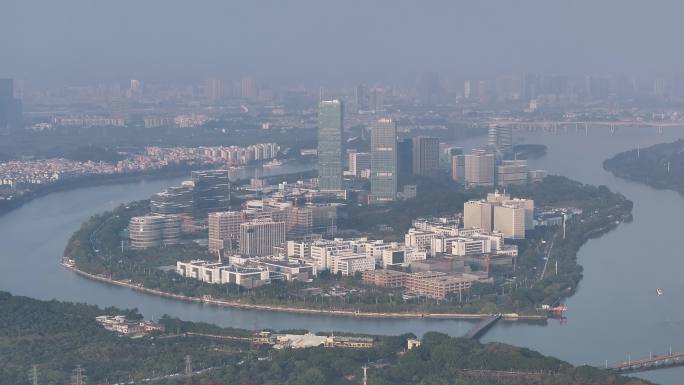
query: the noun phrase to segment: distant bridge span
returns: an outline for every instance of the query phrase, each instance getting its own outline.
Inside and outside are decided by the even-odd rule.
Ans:
[[[631,359],[627,361],[607,367],[608,370],[617,373],[633,373],[668,368],[679,366],[684,366],[684,352],[669,352],[671,353],[660,355],[653,355],[648,358],[641,359],[632,361]]]

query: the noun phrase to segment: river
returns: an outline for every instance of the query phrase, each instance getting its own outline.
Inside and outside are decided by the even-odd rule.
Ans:
[[[619,128],[613,135],[605,128],[595,127],[586,134],[572,130],[558,133],[530,132],[515,133],[519,141],[546,144],[550,149],[545,157],[529,162],[534,166],[590,184],[604,184],[634,200],[634,221],[584,245],[579,252],[579,261],[584,267],[584,277],[576,294],[566,302],[569,308],[566,322],[549,321],[547,325],[500,322],[484,337],[483,342],[498,341],[526,347],[578,364],[601,365],[626,360],[629,353],[633,359],[667,351],[670,347],[678,351],[684,350],[684,305],[684,282],[681,278],[684,262],[678,240],[681,235],[680,222],[684,215],[684,202],[679,194],[669,191],[659,191],[640,184],[616,178],[602,169],[602,161],[618,152],[684,137],[684,131],[667,127],[661,135],[650,128]],[[182,178],[100,186],[49,194],[0,217],[0,261],[0,290],[36,298],[84,302],[105,306],[136,307],[149,319],[167,314],[188,320],[201,321],[242,328],[304,328],[314,331],[344,331],[379,334],[422,333],[433,330],[457,336],[465,333],[474,322],[446,320],[381,320],[327,317],[230,309],[174,301],[87,280],[62,268],[59,264],[63,249],[70,236],[90,215],[113,208],[120,203],[146,198],[165,187],[179,184]],[[637,376],[665,385],[681,384],[684,368],[646,372]],[[268,170],[271,174],[305,171],[306,165],[288,165]],[[467,149],[477,145],[483,139],[473,139],[460,144]],[[658,298],[655,290],[660,287],[666,293]],[[242,178],[256,171],[241,171]]]

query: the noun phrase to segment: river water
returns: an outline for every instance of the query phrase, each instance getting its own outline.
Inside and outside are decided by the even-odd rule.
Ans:
[[[500,322],[483,338],[483,342],[498,341],[526,347],[578,364],[602,365],[606,359],[609,363],[626,360],[629,354],[633,359],[672,350],[684,351],[684,305],[683,254],[679,240],[684,209],[682,196],[670,191],[658,191],[643,185],[618,179],[602,169],[602,161],[618,152],[684,137],[684,131],[672,128],[658,135],[653,128],[622,128],[611,134],[607,128],[594,127],[587,132],[520,132],[516,134],[519,141],[545,144],[550,148],[546,157],[530,162],[532,166],[587,183],[602,184],[622,193],[634,201],[634,221],[584,245],[579,254],[580,263],[584,266],[584,277],[575,296],[566,301],[569,308],[564,324],[552,320],[546,325]],[[457,336],[464,334],[474,323],[470,321],[436,320],[376,320],[302,315],[222,308],[174,301],[87,280],[67,271],[59,265],[63,249],[69,237],[88,216],[113,208],[120,203],[146,198],[168,186],[179,184],[183,178],[100,186],[50,194],[0,217],[0,290],[41,299],[54,299],[128,308],[137,307],[148,319],[167,314],[194,321],[201,321],[242,328],[304,328],[314,331],[343,331],[378,334],[423,333],[434,330]],[[666,385],[681,384],[684,368],[643,373],[638,376]],[[288,164],[265,171],[266,174],[306,171],[310,165]],[[482,139],[474,139],[460,144],[466,148],[477,146]],[[242,170],[235,177],[251,176],[262,171]],[[655,288],[662,288],[665,294],[658,298]]]

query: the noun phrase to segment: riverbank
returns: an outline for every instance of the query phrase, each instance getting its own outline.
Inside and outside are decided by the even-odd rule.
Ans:
[[[32,366],[39,369],[41,383],[52,385],[70,383],[74,367],[82,368],[91,383],[134,384],[146,383],[183,384],[187,383],[288,384],[351,384],[361,378],[364,365],[371,368],[374,383],[391,384],[429,383],[436,371],[441,378],[451,378],[460,383],[468,383],[474,377],[496,380],[506,373],[521,374],[504,383],[512,385],[535,383],[617,385],[648,385],[643,381],[636,381],[596,368],[579,368],[558,359],[523,348],[501,344],[483,344],[472,339],[449,336],[441,333],[429,332],[420,336],[420,344],[407,351],[408,342],[419,337],[412,333],[392,334],[347,333],[334,330],[315,333],[303,328],[289,329],[253,329],[221,327],[212,323],[196,322],[165,315],[155,321],[164,328],[134,336],[107,329],[97,322],[97,317],[123,315],[130,321],[139,320],[143,317],[136,309],[94,306],[81,303],[37,300],[0,291],[0,322],[9,333],[0,338],[0,360],[3,364],[0,385],[25,384],[26,374]],[[440,365],[444,357],[449,357],[449,366]],[[312,371],[316,373],[315,382],[310,380]]]
[[[184,176],[189,176],[190,172],[201,170],[212,169],[218,167],[217,165],[198,165],[194,166],[183,166],[145,172],[139,172],[123,174],[112,174],[92,175],[84,177],[61,181],[41,186],[25,192],[18,198],[10,200],[0,201],[0,215],[3,215],[21,207],[35,199],[43,197],[52,193],[69,191],[81,188],[139,182],[146,180],[152,181]],[[298,175],[303,173],[287,173],[282,175]],[[237,180],[243,182],[246,180],[241,178]]]
[[[392,313],[369,312],[338,310],[324,310],[273,305],[249,304],[240,302],[181,295],[145,287],[141,284],[112,279],[106,276],[88,273],[69,263],[61,263],[65,268],[85,278],[116,286],[124,287],[134,290],[163,297],[189,302],[200,303],[210,305],[243,309],[314,315],[384,319],[441,319],[464,320],[481,320],[490,317],[494,314],[442,313],[422,313],[414,312]],[[545,321],[549,318],[544,316],[509,314],[503,314],[503,319],[509,321]]]
[[[52,193],[69,191],[81,188],[90,187],[137,182],[145,180],[157,180],[183,176],[192,171],[212,168],[211,167],[186,167],[151,171],[153,172],[123,174],[95,175],[57,182],[39,187],[25,192],[18,198],[7,201],[3,201],[0,205],[0,216],[18,208],[36,199],[40,198]]]

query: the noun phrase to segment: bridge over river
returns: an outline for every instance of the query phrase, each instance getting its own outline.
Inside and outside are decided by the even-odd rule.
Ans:
[[[669,368],[679,366],[684,366],[684,352],[669,352],[668,354],[658,355],[651,355],[650,357],[636,360],[627,359],[629,360],[612,366],[608,366],[607,369],[616,373],[633,373],[659,369]]]
[[[484,335],[494,324],[502,318],[502,314],[497,314],[489,317],[481,321],[471,328],[463,337],[473,339],[478,339]]]

